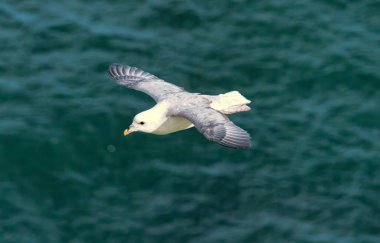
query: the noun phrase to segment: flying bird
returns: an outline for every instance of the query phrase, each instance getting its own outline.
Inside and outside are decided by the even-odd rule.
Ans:
[[[124,135],[139,131],[139,132],[152,133],[158,135],[164,135],[194,127],[209,140],[230,148],[249,148],[251,145],[251,137],[247,132],[230,121],[226,115],[250,110],[250,107],[246,105],[251,102],[236,91],[232,91],[224,94],[216,95],[204,95],[197,93],[191,93],[186,91],[182,88],[161,79],[149,73],[137,68],[119,64],[111,64],[107,72],[117,84],[146,93],[158,103],[151,108],[136,115],[133,120],[132,124],[124,131]]]

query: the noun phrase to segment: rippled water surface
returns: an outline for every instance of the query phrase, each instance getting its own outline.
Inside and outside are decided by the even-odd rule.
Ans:
[[[380,3],[374,0],[290,1],[271,0],[263,1],[173,1],[156,0],[140,1],[82,1],[2,0],[0,7],[0,242],[281,242],[380,242]],[[235,115],[231,119],[252,134],[253,147],[249,150],[230,150],[207,141],[194,129],[164,136],[137,133],[124,138],[121,133],[130,123],[135,114],[152,106],[154,101],[144,94],[117,86],[106,75],[107,66],[115,61],[139,67],[191,91],[214,94],[237,90],[253,101],[252,111]]]

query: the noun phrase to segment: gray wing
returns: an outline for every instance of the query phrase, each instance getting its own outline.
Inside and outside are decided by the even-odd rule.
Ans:
[[[234,148],[249,148],[251,145],[251,138],[249,134],[244,130],[236,125],[232,122],[224,115],[213,109],[205,107],[198,107],[194,108],[191,108],[178,111],[175,115],[184,117],[193,123],[197,130],[204,135],[207,139],[218,143],[224,146]]]
[[[131,67],[126,65],[116,64],[111,64],[108,70],[109,75],[120,85],[125,86],[129,88],[144,92],[150,96],[157,102],[166,98],[170,94],[176,93],[185,91],[181,88],[173,84],[166,82],[151,74],[135,67]]]

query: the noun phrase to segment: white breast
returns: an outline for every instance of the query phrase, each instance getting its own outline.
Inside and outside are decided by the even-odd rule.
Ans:
[[[170,117],[168,117],[168,119],[159,127],[154,131],[151,133],[158,135],[163,135],[171,133],[178,131],[187,129],[193,127],[193,124],[188,120],[182,117],[174,116]]]

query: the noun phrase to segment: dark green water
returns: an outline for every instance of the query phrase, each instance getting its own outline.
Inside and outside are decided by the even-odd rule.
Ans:
[[[274,0],[260,1],[167,1],[161,0],[139,1],[21,1],[1,0],[0,9],[0,242],[194,242],[198,243],[215,242],[380,242],[380,2],[375,0],[289,1]],[[245,151],[228,149],[207,141],[194,129],[166,136],[139,134],[123,137],[122,133],[135,114],[152,106],[155,102],[146,95],[117,86],[106,75],[107,66],[115,61],[139,67],[191,91],[215,94],[236,90],[253,100],[252,111],[232,116],[232,120],[252,134],[253,148]]]

